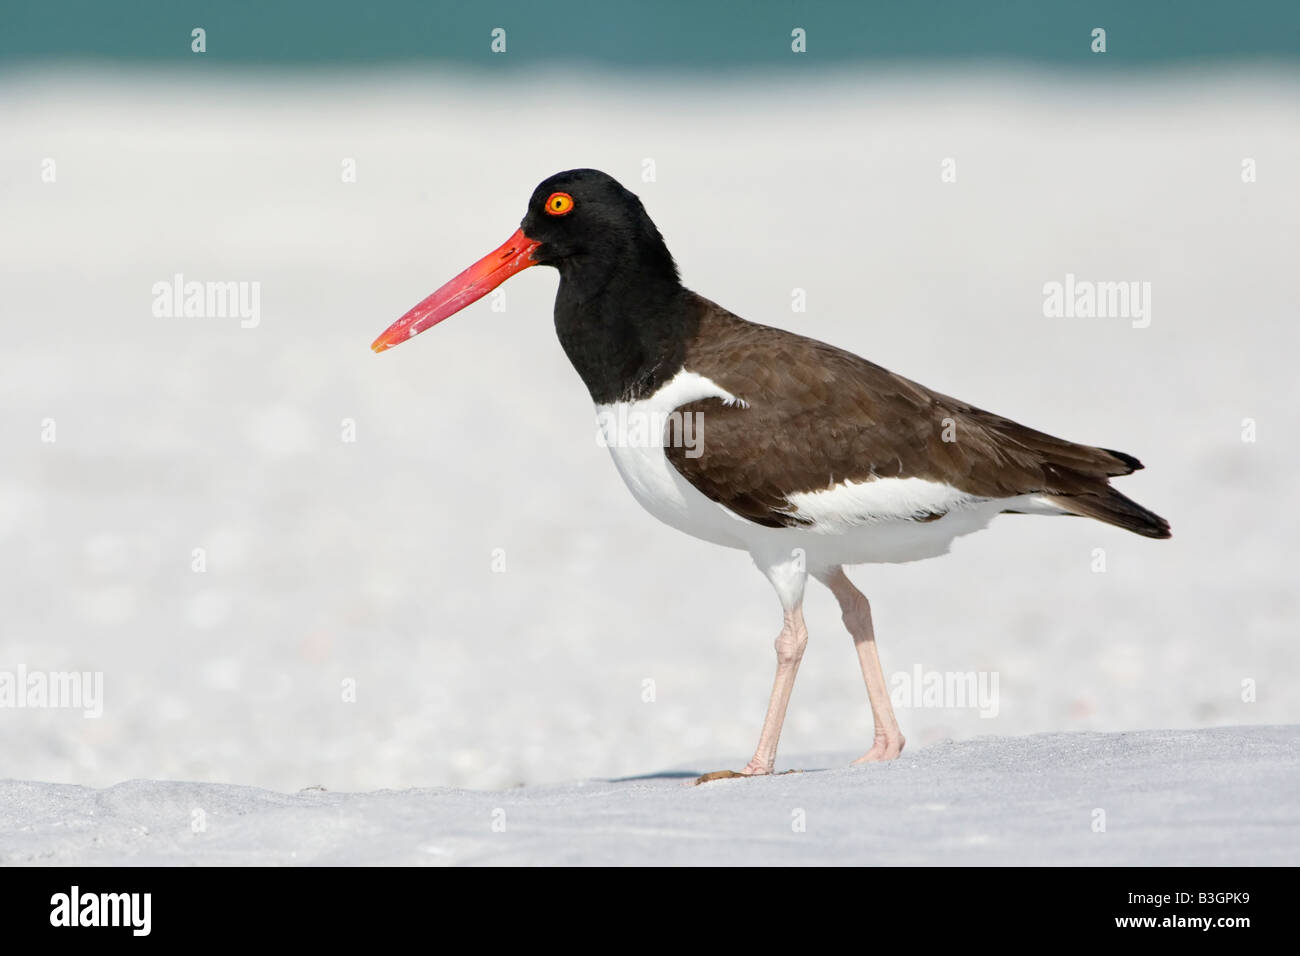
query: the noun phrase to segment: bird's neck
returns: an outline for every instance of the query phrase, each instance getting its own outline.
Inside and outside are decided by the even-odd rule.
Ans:
[[[691,307],[690,294],[681,285],[673,270],[630,270],[616,264],[599,271],[578,265],[563,267],[555,305],[555,322],[559,341],[597,404],[635,400],[653,393],[681,370],[687,346],[694,333],[699,317]]]

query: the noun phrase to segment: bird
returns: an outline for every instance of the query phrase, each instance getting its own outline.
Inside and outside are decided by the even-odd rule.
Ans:
[[[775,590],[782,610],[772,691],[754,755],[742,769],[703,774],[697,782],[774,774],[781,729],[808,638],[802,607],[809,577],[830,588],[856,650],[874,725],[872,745],[854,764],[896,759],[905,745],[879,658],[870,602],[843,570],[858,564],[910,562],[945,555],[956,538],[983,529],[1000,513],[1085,516],[1152,539],[1169,538],[1170,523],[1113,488],[1109,481],[1144,467],[1128,453],[1065,441],[920,385],[843,349],[785,330],[748,321],[685,287],[666,243],[638,197],[605,172],[575,168],[547,178],[534,189],[519,228],[507,241],[414,306],[376,339],[371,349],[381,353],[440,323],[526,268],[543,265],[559,271],[553,318],[559,343],[592,397],[603,442],[632,496],[654,517],[688,535],[747,553]]]

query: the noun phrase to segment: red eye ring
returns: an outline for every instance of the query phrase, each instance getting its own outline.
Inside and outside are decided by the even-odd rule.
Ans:
[[[574,206],[574,200],[568,193],[562,192],[555,192],[548,197],[544,205],[545,210],[549,215],[556,216],[561,216],[570,212]]]

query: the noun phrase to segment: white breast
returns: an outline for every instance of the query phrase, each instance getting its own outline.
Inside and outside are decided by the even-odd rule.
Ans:
[[[619,473],[638,502],[656,518],[691,535],[730,547],[748,548],[743,538],[745,527],[758,527],[703,495],[677,471],[664,454],[665,444],[680,443],[688,456],[699,451],[695,446],[703,438],[696,421],[685,419],[676,411],[681,405],[707,398],[718,398],[729,404],[745,404],[704,376],[683,370],[649,397],[636,401],[596,405],[599,436],[609,449]]]

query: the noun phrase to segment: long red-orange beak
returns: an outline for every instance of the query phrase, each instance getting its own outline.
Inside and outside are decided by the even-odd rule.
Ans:
[[[535,264],[530,255],[541,243],[527,238],[520,228],[504,244],[465,270],[411,309],[373,342],[371,347],[376,352],[381,352],[401,343],[456,313],[493,290],[511,276]]]

